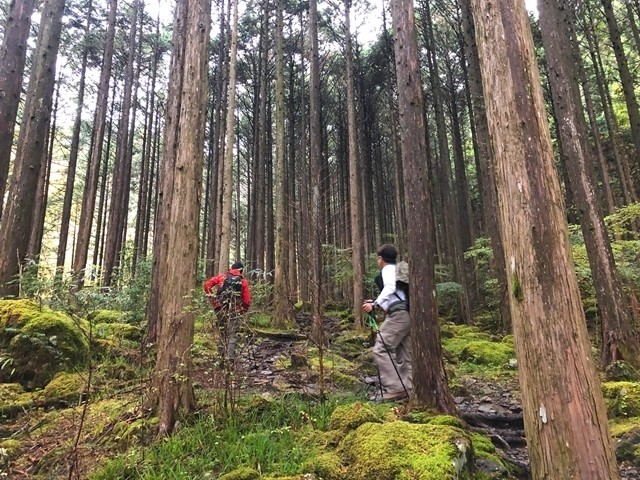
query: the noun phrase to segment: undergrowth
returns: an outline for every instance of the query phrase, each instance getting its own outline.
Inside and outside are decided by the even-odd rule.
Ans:
[[[245,401],[237,414],[224,420],[216,419],[211,415],[203,413],[190,424],[182,426],[174,436],[155,443],[149,448],[132,450],[110,461],[88,478],[92,480],[120,479],[173,479],[216,478],[239,467],[250,467],[264,474],[293,475],[299,473],[300,466],[317,453],[316,432],[324,430],[331,414],[338,401],[314,402],[305,401],[296,395],[275,399],[258,397]]]

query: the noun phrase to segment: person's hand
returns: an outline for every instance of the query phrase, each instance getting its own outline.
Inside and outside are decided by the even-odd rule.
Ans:
[[[374,306],[373,302],[367,301],[362,306],[363,311],[367,313],[369,313],[373,310],[375,306]]]

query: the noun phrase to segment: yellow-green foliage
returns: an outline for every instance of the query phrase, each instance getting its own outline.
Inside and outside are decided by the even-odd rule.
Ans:
[[[329,423],[329,428],[332,430],[340,430],[346,433],[347,431],[352,430],[367,422],[380,422],[381,420],[376,412],[368,405],[357,402],[356,403],[347,405],[341,405],[336,407],[331,416]]]
[[[621,418],[620,417],[611,419],[609,423],[611,435],[615,438],[620,437],[625,434],[637,428],[640,428],[640,417]]]
[[[355,371],[355,367],[353,363],[334,352],[329,351],[325,351],[323,355],[323,363],[325,368],[332,369],[334,368],[343,371]],[[320,362],[319,357],[319,353],[317,348],[309,348],[308,353],[312,366],[317,368]]]
[[[448,357],[459,357],[461,352],[470,342],[479,341],[488,341],[492,338],[489,334],[482,332],[475,326],[448,324],[449,323],[441,325],[441,338],[443,348]]]
[[[127,340],[134,342],[140,341],[142,337],[142,330],[136,326],[124,323],[96,323],[93,328],[93,334],[99,338],[113,339],[118,341]]]
[[[10,416],[22,411],[23,408],[28,408],[32,406],[34,401],[34,393],[24,391],[22,385],[16,383],[12,384],[8,383],[0,383],[0,415],[5,416]]]
[[[7,355],[13,360],[12,367],[14,371],[10,378],[19,382],[27,388],[42,388],[49,382],[58,371],[63,371],[85,363],[88,356],[88,342],[80,327],[74,323],[72,319],[62,313],[45,308],[35,314],[34,309],[28,306],[24,308],[26,321],[12,322],[13,325],[21,325],[19,331],[10,341],[7,350]]]
[[[260,474],[255,470],[251,468],[247,467],[241,467],[219,477],[218,480],[256,480],[260,479]]]
[[[511,358],[515,358],[515,352],[512,346],[503,342],[495,342],[481,340],[468,343],[461,351],[459,355],[460,360],[472,362],[476,364],[497,366],[506,364]]]
[[[608,415],[612,417],[619,416],[633,417],[640,416],[640,384],[633,382],[607,382],[602,384],[602,388],[607,408]]]
[[[9,340],[28,322],[41,314],[39,307],[33,302],[26,300],[0,300],[0,345],[8,345]]]
[[[366,423],[348,435],[340,445],[338,451],[348,469],[348,473],[344,478],[355,480],[459,480],[472,478],[470,473],[473,463],[471,443],[467,433],[458,428],[440,425],[414,424],[400,421],[381,424]]]
[[[466,427],[460,418],[448,415],[434,415],[429,412],[412,411],[408,416],[410,418],[402,419],[414,423],[421,423],[435,425],[440,425],[451,426],[463,429]]]
[[[345,469],[339,456],[333,452],[326,452],[311,458],[306,461],[303,467],[303,471],[306,473],[312,473],[324,480],[341,480],[348,478],[345,473]]]
[[[93,324],[110,323],[121,323],[125,315],[124,312],[119,311],[115,310],[110,310],[102,309],[90,312],[87,316],[87,320]]]
[[[77,402],[80,394],[84,388],[85,382],[83,378],[80,374],[74,373],[60,372],[44,388],[43,393],[45,400],[50,401],[56,401]]]
[[[0,463],[4,457],[10,459],[16,457],[21,445],[19,441],[14,439],[8,439],[0,442]]]

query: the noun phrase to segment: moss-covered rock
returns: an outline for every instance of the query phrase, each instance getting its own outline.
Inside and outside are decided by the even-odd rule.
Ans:
[[[640,417],[632,417],[626,418],[622,417],[613,418],[609,421],[610,431],[612,437],[617,438],[634,429],[637,427],[640,428]]]
[[[93,334],[99,338],[112,339],[110,340],[119,341],[126,340],[134,342],[139,342],[142,338],[143,333],[141,328],[136,326],[124,323],[96,323],[93,328]]]
[[[0,457],[6,457],[10,459],[15,457],[20,449],[21,443],[19,440],[13,439],[7,439],[0,442],[0,450],[4,450],[4,452],[0,453]]]
[[[261,476],[259,472],[258,472],[252,468],[246,467],[241,467],[219,477],[218,476],[218,480],[259,480]]]
[[[395,421],[382,424],[368,423],[362,425],[356,430],[348,434],[340,445],[338,451],[349,471],[345,477],[354,480],[463,480],[473,478],[471,472],[473,468],[473,452],[471,442],[467,433],[458,428],[440,425],[414,424],[401,421]]]
[[[607,412],[610,417],[622,416],[631,417],[640,416],[640,384],[633,382],[607,382],[602,384],[602,388],[607,408]]]
[[[81,366],[87,361],[89,349],[86,338],[80,327],[74,323],[72,319],[62,313],[44,308],[35,315],[32,310],[28,310],[28,320],[23,322],[17,333],[12,337],[6,350],[8,355],[12,360],[13,372],[0,371],[0,381],[17,381],[28,389],[42,388],[52,379],[57,372],[67,370],[77,366]]]
[[[76,373],[60,372],[46,385],[42,393],[46,402],[49,403],[58,402],[73,403],[77,403],[81,394],[84,390],[85,382],[83,378],[80,374]]]
[[[380,422],[381,420],[376,412],[368,405],[357,402],[353,404],[337,406],[333,412],[329,421],[329,428],[332,430],[339,430],[345,433],[356,428],[365,423],[370,422]]]
[[[114,323],[122,323],[125,316],[125,312],[114,310],[101,309],[90,312],[87,316],[87,320],[93,324]]]
[[[31,407],[34,403],[34,394],[30,392],[25,392],[21,384],[15,383],[0,383],[0,416],[10,417],[15,415],[23,410]]]
[[[481,365],[485,365],[500,366],[508,363],[510,359],[515,358],[515,352],[513,346],[503,342],[495,342],[479,340],[468,343],[461,351],[459,356],[460,360],[466,361]]]
[[[339,456],[333,452],[326,452],[311,458],[306,461],[303,467],[303,472],[315,474],[320,478],[324,480],[342,480],[349,477],[346,476],[346,470]]]
[[[12,338],[31,320],[39,316],[42,312],[40,308],[33,302],[26,300],[0,300],[0,346],[7,346]]]
[[[451,426],[463,429],[465,428],[464,422],[459,418],[449,415],[434,414],[430,412],[411,411],[406,417],[402,417],[402,420],[408,421],[411,423],[421,423],[435,425],[442,425]]]

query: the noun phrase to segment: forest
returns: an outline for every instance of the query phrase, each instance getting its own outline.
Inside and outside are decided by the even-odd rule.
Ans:
[[[298,1],[294,0],[0,0],[0,478],[25,479],[421,480],[476,479],[640,479],[640,0],[493,0]],[[402,401],[386,402],[375,349],[392,312],[364,313],[363,303],[376,297],[381,245],[394,245],[408,268],[412,387]],[[205,284],[239,262],[251,293],[236,317],[222,314]],[[237,327],[237,345],[224,342]],[[396,352],[384,346],[392,365]]]

